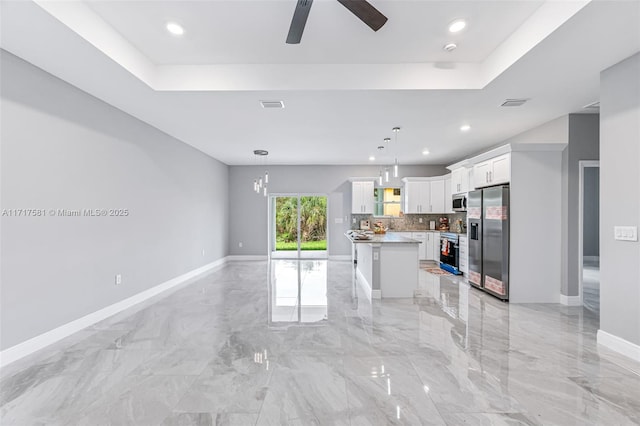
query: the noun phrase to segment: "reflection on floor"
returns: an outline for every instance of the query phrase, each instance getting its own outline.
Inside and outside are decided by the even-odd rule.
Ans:
[[[420,298],[367,301],[357,288],[351,262],[332,261],[307,266],[274,262],[270,267],[267,262],[234,262],[154,304],[104,322],[2,370],[0,402],[0,425],[67,425],[273,425],[396,425],[628,425],[640,423],[640,380],[638,364],[605,354],[596,344],[597,318],[581,307],[541,304],[518,305],[505,303],[469,287],[461,278],[420,275]],[[323,300],[321,288],[326,289],[326,316],[321,327],[300,322],[284,327],[271,325],[269,300],[303,306],[306,283],[317,283],[316,291],[307,293],[316,304]],[[269,277],[275,277],[275,290],[269,291]]]
[[[269,286],[271,294],[269,299],[271,316],[270,320],[272,324],[305,323],[317,323],[327,319],[327,260],[304,260],[275,260],[271,262]]]
[[[590,259],[585,259],[583,265],[583,301],[584,307],[598,315],[600,310],[600,275],[599,258],[592,258]]]

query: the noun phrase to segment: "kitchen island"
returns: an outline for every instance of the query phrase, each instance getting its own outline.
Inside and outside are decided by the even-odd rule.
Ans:
[[[352,253],[357,281],[362,287],[369,298],[405,298],[414,296],[414,292],[418,287],[419,256],[418,251],[420,241],[394,234],[376,234],[365,240],[358,240],[352,235],[348,233],[344,235],[352,242]]]

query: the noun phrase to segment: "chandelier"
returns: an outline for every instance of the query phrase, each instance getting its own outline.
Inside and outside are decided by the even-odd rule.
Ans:
[[[260,176],[254,180],[253,185],[254,191],[258,194],[262,193],[265,198],[268,195],[267,188],[269,181],[269,177],[268,170],[265,169],[264,176]],[[261,164],[266,166],[266,159],[269,153],[265,150],[258,149],[253,151],[255,157],[257,162]]]

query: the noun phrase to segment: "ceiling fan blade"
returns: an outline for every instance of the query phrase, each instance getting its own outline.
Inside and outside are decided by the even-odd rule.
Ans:
[[[372,29],[375,31],[379,30],[387,21],[387,18],[366,0],[337,0]]]
[[[303,33],[313,0],[298,0],[291,23],[288,35],[286,41],[287,44],[299,44]]]

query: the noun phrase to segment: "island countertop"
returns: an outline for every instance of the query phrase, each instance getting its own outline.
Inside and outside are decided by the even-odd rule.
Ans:
[[[344,235],[353,243],[397,243],[418,244],[422,243],[421,241],[405,237],[390,232],[385,234],[375,234],[371,236],[371,239],[362,240],[358,239],[355,239],[350,235],[346,233]]]

